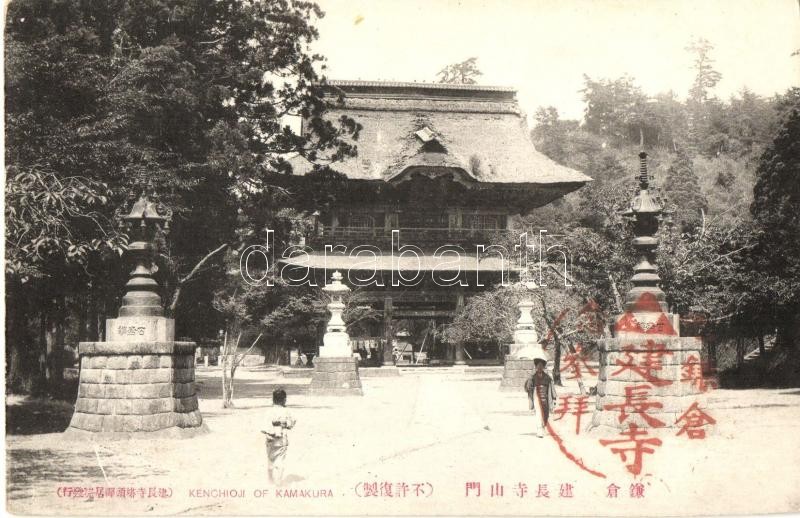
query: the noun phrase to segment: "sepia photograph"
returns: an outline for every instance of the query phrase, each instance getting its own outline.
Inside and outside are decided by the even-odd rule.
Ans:
[[[6,513],[28,516],[741,516],[800,512],[800,0],[5,0],[3,24],[5,475]]]

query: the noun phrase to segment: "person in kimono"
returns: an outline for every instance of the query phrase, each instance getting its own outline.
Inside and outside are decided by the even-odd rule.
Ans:
[[[552,378],[545,371],[546,359],[537,356],[534,360],[535,371],[532,376],[525,382],[525,389],[528,394],[529,404],[529,408],[534,411],[536,431],[539,438],[543,437],[550,413],[554,410],[556,399],[556,395]]]
[[[284,389],[275,389],[273,393],[273,405],[268,416],[262,433],[266,435],[266,447],[268,459],[268,467],[269,481],[278,485],[282,484],[286,456],[289,442],[287,430],[293,428],[296,422],[286,408],[287,395]]]

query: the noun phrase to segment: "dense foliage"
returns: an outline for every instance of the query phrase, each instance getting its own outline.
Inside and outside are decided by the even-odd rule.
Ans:
[[[537,110],[532,137],[537,149],[556,161],[594,177],[591,184],[557,202],[534,211],[519,222],[519,229],[544,229],[559,235],[572,256],[573,286],[561,290],[577,298],[576,306],[588,300],[597,303],[605,315],[622,312],[620,300],[628,288],[634,262],[630,230],[620,213],[630,204],[638,172],[638,151],[646,149],[656,191],[670,214],[661,224],[658,268],[671,310],[685,316],[686,332],[703,334],[712,364],[729,338],[752,338],[754,344],[777,334],[777,342],[796,354],[800,327],[798,323],[800,288],[800,263],[794,259],[800,254],[800,190],[800,129],[798,114],[800,95],[796,89],[767,100],[745,89],[725,102],[713,95],[721,76],[713,67],[713,47],[703,39],[692,42],[687,49],[694,57],[695,78],[684,101],[670,92],[648,96],[630,76],[613,79],[584,78],[584,121],[562,120],[553,106]],[[469,303],[449,331],[451,335],[493,334],[508,340],[514,316],[498,319],[491,302],[507,302],[508,290],[500,288]],[[541,296],[554,302],[565,296],[548,289]],[[783,380],[800,379],[797,372],[786,372]]]
[[[30,361],[59,343],[98,338],[105,315],[115,309],[120,279],[107,272],[120,269],[118,254],[126,239],[115,230],[114,209],[129,207],[128,197],[146,189],[174,210],[172,237],[159,265],[165,300],[180,316],[178,333],[198,337],[215,333],[221,319],[210,303],[214,285],[226,278],[217,257],[210,258],[198,272],[193,269],[209,252],[265,240],[264,228],[285,229],[278,214],[290,193],[276,186],[275,178],[290,171],[287,156],[302,155],[323,170],[324,165],[356,150],[342,135],[357,135],[358,125],[348,117],[332,122],[323,117],[329,102],[322,98],[323,58],[309,51],[309,43],[318,36],[312,21],[323,14],[314,3],[298,0],[243,2],[236,0],[58,1],[16,0],[8,4],[5,35],[6,149],[7,252],[8,314],[7,337],[10,380],[27,379],[41,369]],[[188,305],[169,302],[178,286],[182,297],[199,303]],[[293,131],[289,117],[303,118],[305,133]],[[28,308],[26,302],[39,298],[53,302]],[[52,326],[58,336],[46,336]]]

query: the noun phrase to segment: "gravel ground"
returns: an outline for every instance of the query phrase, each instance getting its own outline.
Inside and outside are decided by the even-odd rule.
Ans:
[[[144,440],[117,442],[67,442],[57,433],[42,433],[35,426],[22,433],[9,422],[7,440],[7,509],[17,514],[142,515],[174,514],[343,515],[618,515],[735,514],[800,511],[800,389],[716,390],[700,398],[700,404],[718,423],[703,441],[670,434],[661,435],[662,444],[644,458],[641,476],[631,476],[621,459],[598,440],[616,438],[609,432],[576,430],[574,415],[550,422],[559,439],[535,437],[525,395],[498,391],[500,371],[482,370],[479,377],[462,369],[404,371],[402,377],[363,377],[364,397],[312,397],[304,394],[309,378],[282,379],[274,369],[248,368],[237,370],[236,409],[222,409],[218,367],[199,368],[197,374],[201,410],[210,433],[188,440]],[[260,428],[271,403],[271,391],[278,386],[286,387],[297,426],[292,432],[284,488],[267,484],[264,447]],[[59,497],[60,486],[133,488],[135,497]],[[39,407],[38,416],[50,416],[59,427],[68,419],[69,405]],[[8,416],[22,416],[17,407],[31,401],[7,400]],[[577,394],[577,386],[568,382],[559,394]],[[643,498],[630,497],[633,483],[644,490]],[[480,497],[473,489],[467,496],[466,484],[481,483]],[[550,497],[536,497],[541,485],[546,485]],[[617,498],[607,497],[611,485],[619,488]],[[155,491],[153,497],[139,495],[138,488]],[[374,485],[379,495],[367,494]]]

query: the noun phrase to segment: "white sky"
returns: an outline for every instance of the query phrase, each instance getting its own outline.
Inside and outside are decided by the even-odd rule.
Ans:
[[[435,81],[437,72],[444,66],[475,56],[484,75],[478,79],[481,84],[517,87],[521,107],[531,116],[538,106],[556,105],[563,118],[582,118],[583,108],[580,91],[584,72],[593,78],[616,78],[628,72],[648,94],[671,90],[684,98],[692,80],[691,55],[684,49],[694,36],[706,37],[714,46],[715,68],[723,74],[715,94],[725,99],[745,86],[765,97],[800,84],[800,56],[791,57],[792,52],[800,48],[800,0],[397,0],[316,0],[327,15],[316,23],[321,35],[313,49],[328,57],[328,79]]]

